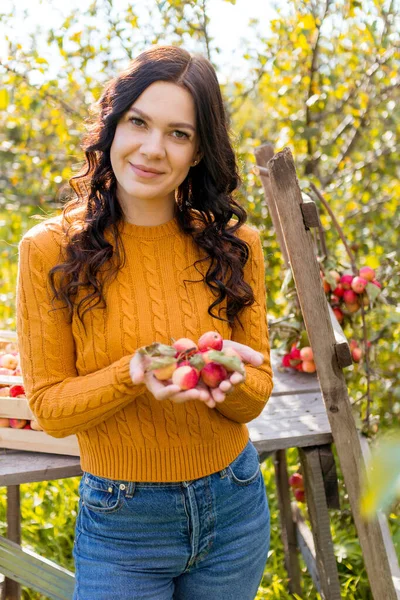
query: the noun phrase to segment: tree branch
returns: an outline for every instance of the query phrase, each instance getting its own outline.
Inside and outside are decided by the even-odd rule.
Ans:
[[[12,73],[18,77],[25,81],[28,86],[36,91],[41,93],[43,97],[47,98],[51,101],[57,103],[55,104],[61,105],[66,112],[75,116],[79,117],[80,120],[86,118],[62,99],[62,98],[55,95],[48,91],[44,91],[31,83],[26,75],[18,72],[14,69],[8,65],[1,61],[0,60],[0,65],[7,71]]]
[[[358,91],[368,87],[369,83],[376,71],[392,57],[396,48],[391,48],[376,60],[366,72],[365,75],[357,82],[356,80],[354,87],[350,89],[348,93],[344,95],[341,101],[334,109],[323,111],[319,113],[311,114],[310,117],[311,122],[317,123],[323,120],[328,116],[333,115],[342,114],[344,108],[356,95]]]
[[[317,37],[312,52],[312,57],[310,69],[310,80],[305,104],[306,120],[306,128],[308,129],[311,123],[311,119],[309,101],[314,94],[315,75],[317,72],[317,63],[319,51],[319,45],[322,25],[327,14],[332,0],[326,0],[325,9],[319,25],[316,22],[316,26],[318,31]],[[305,174],[309,174],[314,173],[316,161],[313,150],[311,137],[308,137],[307,142],[307,149],[308,159],[305,166]]]
[[[345,247],[347,253],[349,257],[354,275],[358,275],[358,271],[353,253],[351,249],[348,244],[343,231],[341,227],[329,205],[324,198],[321,193],[311,181],[310,186],[319,199],[330,216],[335,227],[341,240]]]

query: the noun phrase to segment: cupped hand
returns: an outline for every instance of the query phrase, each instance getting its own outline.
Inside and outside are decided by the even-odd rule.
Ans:
[[[243,362],[252,364],[252,365],[257,367],[264,363],[264,356],[259,352],[246,345],[230,340],[223,340],[223,349],[230,347],[237,351]],[[211,389],[210,390],[212,397],[215,402],[223,402],[228,394],[232,392],[235,386],[245,380],[245,376],[236,371],[231,374],[229,378],[221,382],[218,387]]]
[[[132,358],[130,364],[130,373],[133,384],[144,383],[148,389],[157,400],[171,400],[177,403],[182,403],[189,400],[199,400],[204,402],[211,408],[215,405],[209,389],[200,378],[196,387],[188,390],[183,390],[177,385],[173,384],[171,379],[164,381],[158,380],[151,370],[146,372],[147,367],[151,361],[151,358],[142,355],[136,352]]]
[[[264,363],[264,358],[263,354],[251,348],[251,347],[232,340],[223,340],[223,349],[230,347],[234,349],[240,356],[243,362],[251,364],[256,367],[260,366]]]

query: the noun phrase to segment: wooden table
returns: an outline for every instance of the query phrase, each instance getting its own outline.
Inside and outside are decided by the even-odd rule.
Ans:
[[[274,388],[270,399],[261,415],[248,424],[251,439],[259,452],[261,462],[272,453],[293,447],[302,448],[328,445],[332,442],[331,431],[319,385],[316,375],[297,372],[291,369],[280,370],[281,359],[274,351],[270,355],[274,374]],[[24,483],[54,480],[82,475],[79,457],[40,453],[6,449],[0,449],[0,486],[8,486],[8,505],[7,509],[8,539],[17,544],[21,543],[19,485]],[[20,583],[6,579],[8,599],[20,599]],[[2,572],[1,555],[0,553],[0,573]]]

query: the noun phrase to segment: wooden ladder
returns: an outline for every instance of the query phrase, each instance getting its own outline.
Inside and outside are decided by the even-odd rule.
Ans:
[[[374,600],[400,600],[400,570],[386,520],[381,513],[370,523],[362,519],[359,511],[362,474],[368,449],[357,431],[342,369],[352,363],[346,339],[329,306],[321,282],[319,264],[316,257],[310,228],[321,226],[317,207],[313,201],[304,202],[298,182],[293,157],[288,147],[274,155],[272,146],[268,144],[257,148],[255,155],[271,216],[284,258],[291,269],[310,344],[313,350],[319,381],[355,523]],[[312,541],[297,508],[292,511],[292,520],[288,522],[288,509],[289,495],[285,456],[278,457],[276,470],[281,507],[281,516],[286,559],[293,591],[299,592],[299,571],[293,546],[296,539],[323,599],[334,600],[342,598],[330,532],[327,496],[327,483],[323,476],[323,461],[319,449],[300,450],[300,457],[304,471],[306,498],[312,530]],[[333,461],[328,452],[328,465]]]

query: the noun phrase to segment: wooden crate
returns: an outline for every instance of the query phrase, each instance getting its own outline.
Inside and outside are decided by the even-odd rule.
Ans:
[[[0,447],[14,449],[39,452],[79,456],[79,448],[77,439],[75,435],[64,437],[66,438],[55,438],[42,431],[27,430],[8,427],[4,428],[0,427]],[[35,418],[29,407],[27,400],[24,398],[16,398],[0,397],[0,417],[31,420]],[[4,377],[0,376],[0,385],[9,384],[8,380],[13,379],[13,384],[22,383],[22,378],[18,377]]]
[[[64,438],[54,438],[43,431],[39,431],[0,427],[0,448],[4,448],[76,456],[80,455],[78,442],[76,436],[72,435]],[[26,399],[22,398],[0,397],[0,418],[10,418],[25,419],[29,421],[35,419]],[[0,375],[0,386],[23,385],[23,377],[14,376]],[[16,336],[14,332],[0,331],[0,352],[5,347],[6,343],[12,342],[16,343]]]

